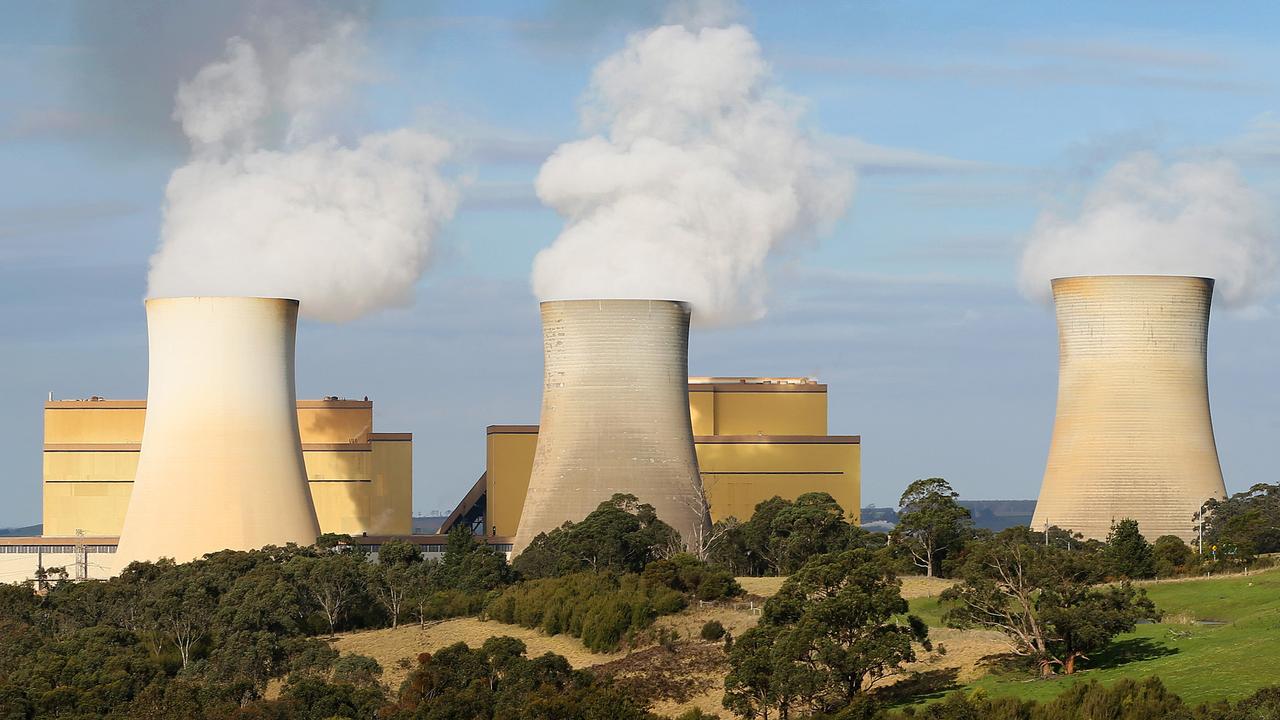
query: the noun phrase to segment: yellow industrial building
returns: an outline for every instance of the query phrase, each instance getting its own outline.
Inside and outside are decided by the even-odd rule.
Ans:
[[[827,492],[842,506],[851,522],[860,522],[860,437],[827,435],[828,387],[808,378],[709,377],[689,379],[689,403],[699,467],[713,520],[750,518],[758,503],[778,495],[789,500],[808,492]],[[511,536],[518,527],[537,445],[538,425],[495,425],[487,428],[486,470],[443,525],[442,533],[461,521],[491,536]]]
[[[357,535],[409,535],[412,529],[412,435],[408,433],[373,433],[373,402],[329,398],[297,401],[300,435],[309,486],[321,532]],[[90,399],[49,401],[44,408],[43,494],[43,534],[47,537],[71,537],[80,533],[92,537],[118,537],[123,524],[137,467],[146,411],[146,401]]]

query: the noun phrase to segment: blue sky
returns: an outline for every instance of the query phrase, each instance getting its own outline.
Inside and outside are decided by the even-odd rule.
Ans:
[[[864,502],[888,505],[915,478],[942,474],[971,498],[1035,498],[1051,431],[1056,383],[1056,334],[1051,309],[1027,301],[1016,290],[1019,249],[1041,210],[1070,206],[1098,175],[1131,152],[1148,149],[1169,158],[1208,153],[1232,159],[1274,208],[1280,197],[1280,52],[1273,40],[1279,12],[1271,4],[1133,3],[815,3],[746,3],[743,14],[782,85],[808,104],[807,124],[832,139],[837,159],[856,167],[858,183],[851,208],[830,235],[775,262],[767,318],[749,325],[693,333],[690,370],[695,374],[813,374],[830,384],[831,432],[864,436]],[[439,242],[436,264],[418,285],[416,303],[341,325],[304,323],[299,336],[299,396],[371,396],[378,430],[415,432],[415,511],[449,509],[483,469],[486,424],[537,422],[541,368],[536,305],[527,281],[532,258],[555,238],[562,221],[536,201],[531,181],[554,146],[579,136],[577,105],[595,64],[661,15],[654,5],[574,2],[387,2],[374,8],[370,28],[372,78],[345,122],[360,132],[409,126],[436,132],[458,145],[454,170],[469,178],[461,208]],[[0,526],[39,522],[43,398],[145,396],[146,336],[142,307],[148,258],[156,245],[165,182],[186,157],[180,133],[169,116],[176,83],[219,55],[233,23],[202,4],[0,3],[0,307],[0,498]],[[1259,308],[1215,312],[1211,332],[1210,377],[1215,426],[1229,491],[1275,479],[1280,324],[1269,297]]]

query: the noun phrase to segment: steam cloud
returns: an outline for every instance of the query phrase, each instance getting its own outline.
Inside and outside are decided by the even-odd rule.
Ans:
[[[1227,161],[1181,162],[1167,165],[1150,153],[1137,153],[1114,166],[1085,197],[1077,217],[1069,219],[1047,212],[1040,217],[1022,257],[1020,282],[1023,293],[1034,300],[1049,301],[1051,279],[1059,276],[1109,274],[1165,274],[1215,277],[1221,298],[1229,304],[1246,305],[1258,301],[1271,287],[1277,264],[1275,248],[1276,230],[1264,199],[1250,187],[1233,164]]]
[[[561,145],[542,166],[535,184],[540,199],[567,219],[557,240],[535,258],[531,284],[541,299],[606,298],[658,298],[691,300],[700,325],[756,319],[765,313],[766,259],[788,239],[809,237],[828,228],[844,212],[853,189],[853,175],[831,165],[800,126],[801,105],[775,86],[754,36],[743,26],[697,27],[711,17],[702,12],[684,14],[689,25],[666,25],[631,35],[625,48],[595,67],[581,118],[591,137]]]
[[[348,144],[325,134],[326,125],[360,79],[364,24],[351,17],[338,17],[306,38],[287,37],[259,45],[238,36],[227,41],[224,58],[207,65],[178,89],[174,114],[191,146],[190,160],[173,174],[167,187],[160,247],[151,260],[149,295],[260,295],[298,298],[304,315],[321,320],[346,321],[385,306],[409,303],[415,284],[429,263],[432,240],[442,223],[451,218],[458,201],[457,188],[438,170],[450,151],[446,143],[429,134],[405,129],[362,136]]]

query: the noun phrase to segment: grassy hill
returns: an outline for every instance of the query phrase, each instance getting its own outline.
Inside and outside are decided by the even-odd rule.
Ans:
[[[1280,569],[1250,575],[1143,583],[1150,597],[1166,615],[1160,623],[1139,626],[1134,633],[1123,635],[1109,651],[1095,655],[1074,676],[1032,681],[1026,673],[994,670],[967,684],[966,689],[982,688],[989,693],[1047,700],[1074,683],[1094,679],[1107,683],[1123,677],[1157,676],[1190,704],[1243,697],[1262,687],[1280,683],[1276,668],[1280,662]],[[940,610],[935,596],[911,601],[912,609],[933,627],[940,625]]]

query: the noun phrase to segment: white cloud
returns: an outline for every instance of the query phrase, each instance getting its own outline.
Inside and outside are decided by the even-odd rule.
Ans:
[[[1025,295],[1040,300],[1049,299],[1049,280],[1058,276],[1108,274],[1170,274],[1214,277],[1222,298],[1231,305],[1254,304],[1273,288],[1277,264],[1276,227],[1272,211],[1260,194],[1253,190],[1231,162],[1224,160],[1165,163],[1152,153],[1137,153],[1116,164],[1087,194],[1074,218],[1047,211],[1041,215],[1022,256],[1020,284]]]

